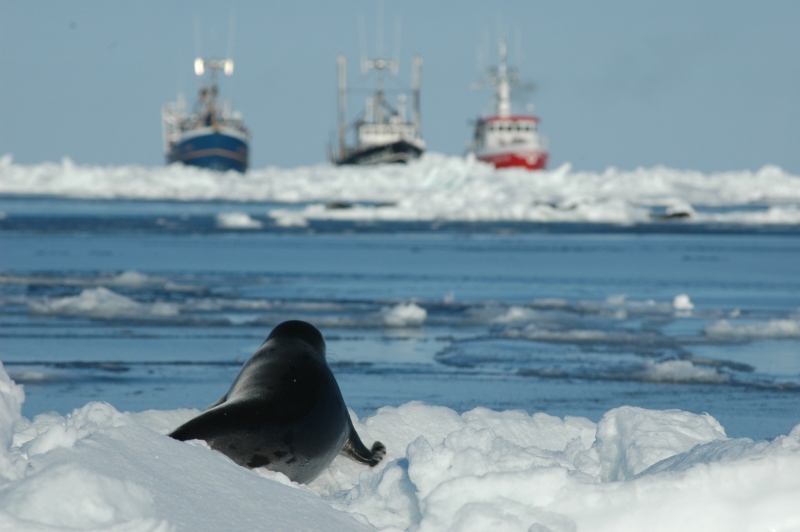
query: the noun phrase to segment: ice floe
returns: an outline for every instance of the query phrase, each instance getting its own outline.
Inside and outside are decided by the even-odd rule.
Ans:
[[[263,223],[253,218],[246,213],[240,212],[219,213],[216,218],[218,227],[229,229],[258,229],[263,227]]]
[[[427,311],[423,308],[412,302],[410,303],[401,303],[391,307],[384,307],[381,312],[382,319],[385,326],[390,327],[418,327],[423,324],[427,315]]]
[[[31,312],[38,314],[48,314],[87,317],[96,319],[133,318],[141,319],[171,317],[175,316],[179,313],[177,305],[163,302],[158,302],[149,304],[141,303],[101,286],[101,287],[84,289],[80,294],[74,296],[58,297],[49,297],[27,300]]]

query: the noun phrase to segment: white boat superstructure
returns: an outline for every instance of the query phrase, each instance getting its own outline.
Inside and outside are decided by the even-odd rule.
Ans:
[[[364,72],[374,72],[376,77],[376,88],[372,96],[366,101],[363,113],[350,127],[355,136],[355,145],[347,146],[346,105],[347,98],[346,59],[341,55],[337,57],[338,73],[338,155],[331,154],[331,160],[337,164],[356,164],[360,165],[399,162],[403,163],[420,156],[425,151],[425,143],[421,135],[420,110],[419,106],[420,74],[422,59],[416,55],[413,60],[412,95],[412,112],[409,120],[406,106],[407,98],[405,93],[398,94],[398,105],[392,106],[386,98],[383,85],[386,72],[397,73],[398,65],[396,60],[380,58],[363,60],[361,66]]]

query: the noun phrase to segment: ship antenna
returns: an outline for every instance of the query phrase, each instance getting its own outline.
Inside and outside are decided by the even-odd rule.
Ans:
[[[363,14],[359,14],[358,20],[359,30],[359,38],[360,60],[361,68],[363,74],[367,72],[366,64],[367,58],[367,50],[366,37],[365,22]]]
[[[420,109],[420,72],[422,64],[422,58],[415,54],[413,61],[413,74],[412,83],[413,99],[412,106],[413,104],[412,118],[414,127],[417,135],[421,135],[420,128],[421,130]]]
[[[376,19],[376,30],[377,52],[377,57],[382,58],[384,54],[384,37],[383,33],[384,17],[384,5],[383,0],[379,0],[377,7],[378,11]]]
[[[507,52],[505,39],[499,39],[499,60],[497,76],[497,91],[496,95],[497,101],[497,115],[501,117],[506,117],[510,115],[510,94],[509,79],[507,67]]]
[[[339,156],[342,160],[346,155],[345,139],[345,135],[346,91],[346,57],[341,53],[337,58],[338,74],[338,132]]]
[[[235,12],[231,10],[229,18],[228,38],[227,49],[227,59],[231,61],[233,60],[233,55],[235,36],[236,23]]]
[[[394,46],[393,44],[394,52],[393,54],[394,58],[394,69],[393,67],[392,72],[396,77],[399,72],[399,65],[400,45],[402,26],[402,19],[398,18],[395,22],[395,27]]]
[[[195,13],[194,22],[195,57],[202,57],[202,47],[201,28],[201,24],[198,16]]]
[[[378,4],[378,36],[377,40],[378,48],[378,53],[376,58],[372,59],[362,58],[361,67],[364,74],[374,69],[376,77],[376,85],[375,98],[369,106],[373,110],[375,123],[383,123],[383,113],[384,99],[383,86],[385,71],[388,70],[392,72],[397,72],[396,60],[390,59],[383,58],[384,49],[383,44],[382,22],[383,16],[383,3],[381,0]],[[363,24],[363,18],[359,21]]]

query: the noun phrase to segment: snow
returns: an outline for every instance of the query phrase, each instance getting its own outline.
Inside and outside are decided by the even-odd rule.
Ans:
[[[306,204],[296,208],[275,208],[266,213],[280,226],[305,226],[310,220],[391,221],[496,221],[569,222],[630,224],[669,220],[681,223],[747,224],[751,225],[800,224],[800,179],[774,166],[766,166],[757,171],[731,171],[710,174],[660,167],[625,170],[609,168],[602,172],[573,171],[569,164],[539,173],[515,169],[498,170],[474,159],[429,153],[407,165],[369,167],[336,167],[326,164],[288,169],[271,167],[251,170],[243,176],[234,172],[220,173],[177,165],[150,168],[135,166],[103,167],[79,165],[69,160],[28,166],[15,164],[10,154],[0,158],[0,194],[48,195],[78,198],[116,199],[217,200],[252,202],[265,201]],[[217,219],[222,227],[256,228],[261,222],[244,213],[224,213]]]
[[[381,439],[389,451],[383,462],[372,470],[341,456],[309,486],[294,485],[280,474],[242,468],[200,442],[178,442],[164,435],[198,413],[192,409],[120,413],[107,403],[91,402],[67,415],[45,413],[28,420],[20,415],[24,394],[0,366],[0,529],[33,531],[78,530],[325,530],[573,530],[790,530],[800,528],[800,426],[770,442],[727,438],[723,427],[710,415],[673,410],[657,411],[625,406],[608,411],[598,423],[579,417],[557,418],[544,413],[502,412],[479,408],[460,414],[447,408],[415,402],[382,409],[354,423],[363,440]]]
[[[24,398],[24,393],[22,387],[15,384],[9,377],[0,363],[0,478],[16,479],[19,475],[9,453],[14,433],[14,427],[21,415],[21,409]]]

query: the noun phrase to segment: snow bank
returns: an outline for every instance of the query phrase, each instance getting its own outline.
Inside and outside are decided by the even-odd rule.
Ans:
[[[11,425],[3,415],[1,430],[13,431],[13,443],[2,448],[16,461],[16,469],[2,463],[2,476],[8,477],[8,472],[24,472],[24,476],[0,483],[0,529],[37,531],[52,530],[127,530],[163,532],[175,530],[369,530],[354,518],[336,510],[305,488],[290,486],[235,465],[225,457],[201,445],[183,444],[162,435],[198,412],[194,411],[128,413],[122,414],[106,403],[90,403],[68,415],[44,414],[31,420],[19,419]]]
[[[0,194],[51,195],[77,198],[260,201],[313,203],[301,209],[274,209],[269,213],[280,226],[302,226],[315,219],[364,220],[408,220],[571,222],[629,224],[660,220],[680,220],[691,222],[755,224],[800,224],[800,178],[771,165],[754,172],[747,171],[710,174],[659,167],[627,171],[611,168],[599,173],[572,171],[570,164],[539,173],[513,169],[498,170],[477,160],[426,152],[422,159],[407,165],[368,167],[336,167],[326,164],[288,169],[268,168],[251,170],[243,176],[234,172],[220,173],[179,165],[151,168],[133,166],[99,167],[78,165],[67,159],[61,162],[26,166],[14,164],[10,154],[0,158]],[[696,207],[723,207],[728,209],[704,212]]]
[[[557,418],[543,413],[529,415],[521,411],[499,412],[478,408],[460,415],[447,408],[417,403],[385,408],[354,424],[364,440],[381,439],[389,451],[381,465],[372,470],[340,456],[310,487],[295,485],[279,474],[245,469],[199,442],[181,443],[163,435],[198,413],[192,410],[121,413],[106,403],[93,402],[65,416],[47,412],[29,420],[19,415],[23,394],[0,367],[0,530],[76,530],[367,530],[372,528],[428,530],[787,530],[800,528],[800,426],[771,442],[729,439],[714,417],[673,410],[655,411],[625,406],[607,412],[597,424],[580,417]]]
[[[9,452],[14,434],[14,428],[21,419],[21,408],[24,401],[24,393],[22,387],[13,382],[5,371],[0,361],[0,479],[16,479],[20,474]]]

